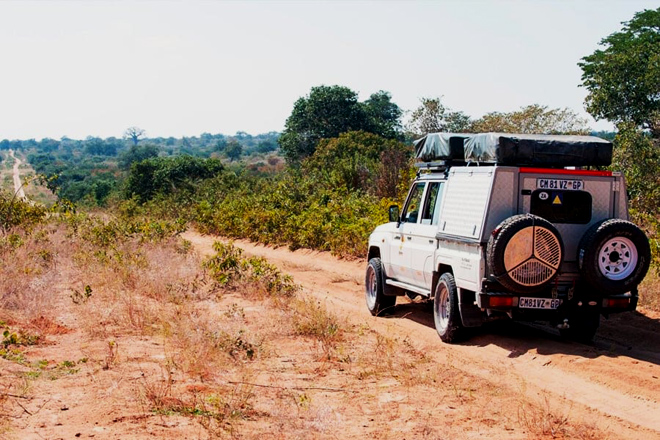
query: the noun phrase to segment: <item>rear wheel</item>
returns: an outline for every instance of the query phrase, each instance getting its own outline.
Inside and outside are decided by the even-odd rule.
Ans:
[[[442,341],[448,343],[452,343],[459,339],[463,328],[459,311],[457,290],[454,278],[451,273],[444,273],[439,279],[435,290],[434,303],[434,320],[436,329]]]
[[[383,284],[385,279],[380,258],[372,258],[369,262],[366,272],[365,281],[365,296],[367,307],[371,314],[375,316],[391,312],[396,302],[396,296],[388,296],[384,295],[384,286]]]
[[[649,269],[650,261],[650,245],[644,232],[631,222],[618,219],[610,219],[594,225],[585,234],[580,242],[578,250],[578,260],[581,273],[591,286],[595,287],[605,295],[614,295],[629,292],[641,282]]]

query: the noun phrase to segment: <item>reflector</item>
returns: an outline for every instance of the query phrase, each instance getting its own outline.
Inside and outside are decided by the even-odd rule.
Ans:
[[[511,307],[513,304],[513,297],[497,296],[491,296],[489,299],[489,305],[492,307]]]

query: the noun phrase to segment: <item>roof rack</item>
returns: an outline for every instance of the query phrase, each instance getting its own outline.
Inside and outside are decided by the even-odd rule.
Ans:
[[[451,165],[446,162],[448,161],[433,161],[431,162],[415,162],[413,165],[421,171],[425,170],[432,171],[444,171]]]
[[[465,164],[462,162],[450,161],[445,161],[418,162],[414,163],[415,168],[417,168],[417,177],[423,172],[442,172],[447,173],[450,167],[459,164]]]

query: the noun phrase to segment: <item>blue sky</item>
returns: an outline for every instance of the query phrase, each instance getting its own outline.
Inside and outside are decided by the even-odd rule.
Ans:
[[[121,136],[127,126],[140,126],[151,136],[194,136],[204,132],[232,134],[241,130],[252,134],[282,130],[296,100],[317,85],[343,85],[357,91],[362,99],[379,90],[386,90],[404,111],[418,107],[420,98],[441,96],[445,105],[476,118],[490,111],[511,111],[534,102],[551,107],[568,107],[586,117],[583,103],[586,91],[579,87],[581,74],[577,61],[594,51],[602,38],[617,30],[638,11],[657,7],[657,2],[636,0],[570,1],[316,1],[73,1],[0,1],[0,139]],[[593,129],[609,129],[611,124],[589,120]]]

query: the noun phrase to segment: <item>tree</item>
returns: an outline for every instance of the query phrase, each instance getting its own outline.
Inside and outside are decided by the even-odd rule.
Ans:
[[[619,131],[616,136],[613,161],[617,164],[617,168],[624,170],[631,207],[636,210],[651,213],[657,213],[660,208],[660,175],[657,171],[660,167],[660,149],[649,134],[636,129],[633,122],[618,124]]]
[[[469,129],[470,117],[459,111],[452,111],[443,105],[440,98],[421,98],[421,105],[412,112],[410,119],[407,125],[407,129],[409,137],[417,138],[429,133],[442,132],[464,132]]]
[[[361,129],[365,126],[367,118],[355,92],[346,87],[340,86],[320,86],[312,88],[308,96],[300,98],[295,102],[293,110],[285,124],[285,129],[279,140],[280,147],[287,161],[296,162],[313,154],[319,141],[324,138],[333,138],[344,132]]]
[[[40,143],[39,148],[41,151],[48,152],[55,151],[59,148],[60,142],[56,140],[48,138],[43,138]]]
[[[270,140],[266,140],[258,143],[256,149],[257,152],[264,154],[269,152],[277,150],[277,146],[276,142]]]
[[[143,136],[145,134],[145,130],[135,126],[126,129],[124,133],[124,138],[132,140],[134,146],[138,144],[139,140],[139,138]]]
[[[219,159],[203,159],[185,155],[174,157],[156,157],[132,164],[126,187],[126,194],[128,198],[137,196],[141,203],[153,198],[157,194],[168,194],[182,190],[191,191],[199,181],[213,177],[221,173],[224,168]]]
[[[573,111],[567,108],[550,109],[546,106],[534,104],[522,108],[517,111],[507,113],[501,112],[491,112],[472,122],[469,131],[477,133],[484,132],[527,133],[550,134],[588,134],[590,130],[585,119],[580,117]]]
[[[636,13],[630,21],[623,23],[623,29],[608,36],[598,44],[604,48],[596,50],[593,54],[584,57],[578,65],[583,69],[582,84],[589,92],[586,99],[587,110],[597,119],[605,119],[615,122],[631,122],[643,129],[651,129],[655,138],[660,138],[660,8],[653,10],[646,10]]]
[[[630,21],[624,22],[622,30],[614,33],[600,41],[602,48],[583,58],[579,66],[583,69],[582,84],[589,92],[586,99],[587,110],[597,119],[606,119],[615,123],[618,131],[614,141],[613,166],[625,172],[632,211],[636,221],[646,224],[648,229],[657,231],[657,213],[660,206],[660,184],[657,171],[660,166],[660,8],[653,10],[646,10],[636,13]],[[648,232],[652,236],[658,232]]]
[[[243,148],[239,142],[235,140],[230,140],[227,144],[225,148],[225,154],[229,157],[230,161],[238,160],[242,154]]]
[[[106,156],[117,156],[117,145],[111,142],[106,143],[103,139],[97,137],[93,137],[89,136],[85,141],[85,145],[84,150],[87,154],[91,155]]]
[[[373,94],[364,102],[364,106],[368,119],[369,126],[367,131],[378,135],[388,139],[394,139],[400,136],[401,127],[400,120],[402,115],[402,111],[399,106],[391,101],[391,95],[385,91],[380,91]]]
[[[411,156],[412,150],[409,146],[399,141],[391,139],[386,139],[380,136],[362,131],[345,132],[335,138],[321,140],[317,151],[303,162],[303,168],[308,175],[315,174],[323,181],[328,182],[334,188],[345,188],[349,190],[364,190],[381,197],[395,197],[402,167],[407,165],[407,159]],[[389,163],[393,169],[386,169],[382,163]],[[398,159],[388,162],[392,158]]]
[[[214,151],[216,151],[220,152],[224,151],[228,143],[226,139],[219,139],[215,144],[213,150]]]
[[[390,96],[387,92],[381,91],[374,94],[364,103],[359,103],[357,93],[346,87],[336,85],[313,87],[308,96],[300,98],[295,102],[293,110],[286,122],[284,132],[278,141],[282,152],[289,163],[296,163],[313,154],[320,140],[333,138],[350,131],[364,131],[390,138],[398,137],[398,129],[401,112],[397,105],[392,103]]]
[[[129,150],[123,152],[119,159],[119,164],[121,168],[126,169],[130,168],[131,164],[135,162],[139,162],[149,158],[157,157],[159,151],[156,146],[147,144],[148,145],[135,145],[131,146]]]

